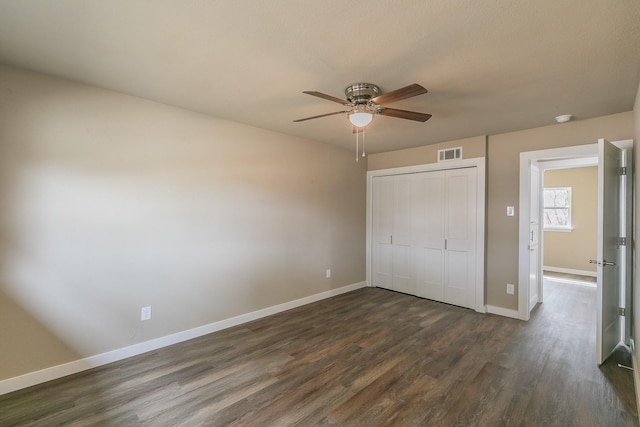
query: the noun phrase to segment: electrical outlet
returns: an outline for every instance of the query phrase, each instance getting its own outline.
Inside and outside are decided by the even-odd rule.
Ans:
[[[506,293],[512,295],[515,293],[515,288],[514,284],[507,284],[506,287]]]
[[[150,320],[152,316],[151,306],[141,307],[141,321]]]
[[[326,272],[326,276],[327,280],[329,278],[331,278],[331,269],[327,269]]]

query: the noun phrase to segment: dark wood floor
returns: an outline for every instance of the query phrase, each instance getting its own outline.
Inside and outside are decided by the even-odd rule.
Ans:
[[[249,425],[254,426],[335,424],[339,425],[446,426],[615,426],[638,425],[631,371],[617,367],[616,360],[599,367],[595,364],[594,288],[564,284],[545,286],[545,304],[536,308],[531,322],[524,322],[464,309],[375,288],[362,289],[127,360],[0,397],[0,425],[68,426],[154,426]]]

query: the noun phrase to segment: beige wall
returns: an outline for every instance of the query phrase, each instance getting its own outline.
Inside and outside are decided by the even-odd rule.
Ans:
[[[515,295],[506,295],[505,288],[507,283],[518,284],[518,210],[515,217],[507,217],[505,213],[507,205],[519,206],[519,157],[521,152],[596,143],[598,138],[605,138],[609,140],[633,139],[633,111],[606,116],[584,120],[580,120],[538,128],[496,135],[489,137],[487,155],[487,231],[486,272],[487,304],[514,310],[518,309],[517,289]]]
[[[0,66],[0,341],[0,380],[149,340],[365,280],[365,232],[366,162],[354,163],[352,153],[331,146],[270,132],[95,88]],[[141,306],[153,306],[153,319],[144,323],[139,320]],[[325,269],[332,268],[332,279],[325,279]]]
[[[598,187],[596,166],[566,169],[548,170],[544,172],[544,187],[572,187],[572,232],[552,231],[545,231],[543,243],[543,258],[545,266],[596,273],[596,264],[590,264],[587,260],[597,258],[597,195]]]
[[[438,144],[424,146],[408,149],[382,153],[373,154],[368,156],[368,170],[375,170],[424,164],[437,163],[437,150],[461,146],[463,149],[463,158],[473,158],[484,157],[486,153],[486,136],[479,136],[460,140],[450,141]]]

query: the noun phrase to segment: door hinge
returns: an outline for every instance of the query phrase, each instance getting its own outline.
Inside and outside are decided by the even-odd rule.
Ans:
[[[621,316],[626,316],[626,309],[623,307],[618,307],[618,315]]]
[[[627,175],[627,167],[620,167],[619,170],[619,175],[623,176]]]
[[[621,246],[625,246],[627,245],[627,241],[626,237],[619,237],[618,240],[618,245]]]

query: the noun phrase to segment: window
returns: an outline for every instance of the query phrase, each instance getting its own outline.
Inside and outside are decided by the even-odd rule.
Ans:
[[[560,230],[569,231],[572,229],[571,224],[571,187],[557,187],[555,188],[544,188],[543,197],[543,209],[544,229],[551,230]]]

